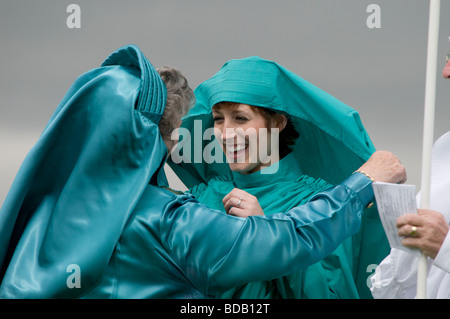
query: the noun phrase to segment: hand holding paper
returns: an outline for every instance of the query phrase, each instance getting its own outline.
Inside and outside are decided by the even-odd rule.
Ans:
[[[417,214],[412,214],[404,215],[398,218],[397,223],[398,232],[400,236],[405,236],[401,244],[406,247],[413,247],[418,249],[427,256],[435,259],[449,231],[449,226],[443,214],[434,210],[424,209],[419,209]],[[415,233],[412,237],[410,235],[412,227],[415,227]]]

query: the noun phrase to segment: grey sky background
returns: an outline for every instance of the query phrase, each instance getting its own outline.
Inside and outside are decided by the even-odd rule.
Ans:
[[[126,0],[75,0],[71,1],[51,0],[2,0],[0,4],[0,206],[3,201],[22,161],[39,136],[51,115],[76,77],[92,68],[98,67],[111,52],[126,44],[137,44],[155,67],[169,64],[181,68],[193,88],[214,74],[229,59],[257,55],[277,62],[359,111],[364,125],[377,149],[387,149],[399,156],[408,170],[409,182],[420,187],[422,139],[429,1],[419,0],[229,0],[225,1],[211,0]],[[435,128],[435,139],[450,129],[450,80],[444,80],[441,73],[445,63],[445,55],[450,49],[448,38],[450,34],[450,1],[442,0],[441,12]],[[68,29],[66,7],[73,2],[81,7],[81,29]],[[378,4],[381,8],[381,29],[369,29],[365,22],[369,14],[365,11],[369,4]],[[183,186],[170,176],[171,187],[179,188]]]

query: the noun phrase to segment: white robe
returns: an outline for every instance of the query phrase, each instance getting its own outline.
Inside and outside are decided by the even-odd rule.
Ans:
[[[378,299],[387,298],[416,298],[417,273],[418,257],[402,250],[393,248],[390,255],[385,258],[380,264],[371,278],[372,285],[371,290],[374,297]],[[430,209],[441,212],[449,224],[450,218],[450,132],[449,131],[437,140],[433,148],[432,159],[431,187],[430,192]],[[427,294],[427,298],[434,299],[450,298],[450,231],[442,245],[435,260],[428,258]],[[417,196],[418,207],[420,207],[420,192]]]

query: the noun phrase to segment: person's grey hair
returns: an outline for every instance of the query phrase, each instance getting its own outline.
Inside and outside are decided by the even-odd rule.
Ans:
[[[174,129],[178,128],[180,124],[179,122],[184,115],[186,115],[195,102],[195,96],[193,91],[189,86],[187,79],[182,74],[179,70],[171,66],[164,66],[157,69],[157,71],[167,87],[167,100],[164,112],[158,126],[163,138],[170,138],[171,135]]]

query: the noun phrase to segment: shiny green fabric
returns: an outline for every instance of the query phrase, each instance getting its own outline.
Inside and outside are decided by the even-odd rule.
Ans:
[[[2,284],[2,292],[9,285],[17,289],[17,294],[31,297],[58,296],[61,287],[67,289],[65,282],[67,277],[66,266],[77,263],[85,273],[89,274],[87,281],[94,281],[101,276],[124,226],[149,181],[158,177],[159,168],[163,165],[167,149],[159,133],[157,123],[162,114],[166,101],[166,88],[156,71],[136,46],[127,46],[114,53],[98,68],[85,73],[75,81],[54,113],[37,142],[25,159],[13,183],[0,212],[0,257]],[[84,289],[70,291],[76,296]],[[159,174],[160,181],[165,182],[165,175]],[[46,287],[39,287],[44,282]]]
[[[346,235],[357,231],[363,206],[373,195],[370,179],[355,175],[337,187],[322,193],[310,204],[292,210],[287,214],[274,214],[268,217],[236,218],[211,209],[197,202],[192,196],[174,194],[160,187],[149,185],[145,191],[128,222],[118,242],[100,282],[82,297],[87,298],[214,298],[233,287],[241,286],[248,282],[266,280],[282,276],[304,268],[323,257],[333,249]],[[320,212],[325,212],[320,220],[313,216]]]
[[[195,91],[197,104],[184,119],[182,126],[191,132],[200,131],[192,134],[190,143],[181,141],[180,147],[191,145],[193,155],[199,136],[213,125],[211,107],[217,103],[227,101],[247,104],[267,108],[286,115],[290,118],[300,136],[297,140],[290,155],[279,163],[278,171],[274,174],[252,174],[244,176],[231,172],[224,156],[221,163],[196,162],[194,158],[177,164],[170,162],[172,168],[200,201],[222,210],[222,198],[234,187],[241,188],[257,197],[265,213],[284,212],[295,206],[304,204],[311,195],[320,190],[324,183],[338,184],[366,161],[375,149],[355,110],[278,64],[258,57],[228,61],[214,76],[201,84]],[[375,207],[368,210],[364,215],[362,231],[343,243],[328,259],[293,278],[286,278],[270,283],[260,283],[261,289],[247,287],[247,294],[241,289],[234,294],[228,294],[224,297],[252,298],[267,297],[302,298],[372,298],[367,285],[367,279],[372,265],[377,264],[389,253],[389,246]],[[211,145],[214,141],[203,139],[202,150]]]
[[[231,288],[252,281],[267,280],[285,275],[306,267],[324,257],[346,238],[358,231],[364,206],[374,198],[370,180],[357,173],[335,188],[319,194],[308,204],[284,214],[274,214],[268,217],[237,218],[223,214],[199,203],[190,195],[176,194],[166,189],[167,181],[162,168],[168,152],[156,125],[164,109],[166,95],[165,86],[150,63],[134,45],[118,49],[100,68],[89,71],[76,80],[55,112],[38,141],[24,161],[0,211],[0,298],[200,298],[218,295]],[[79,286],[71,286],[78,279]]]
[[[232,171],[233,179],[228,180],[219,177],[210,180],[208,184],[200,184],[190,189],[193,196],[200,202],[225,213],[221,199],[235,187],[244,190],[257,197],[266,215],[286,212],[295,207],[306,204],[312,196],[331,187],[327,182],[307,176],[302,174],[298,163],[293,154],[289,154],[279,162],[279,166],[276,174],[263,174],[267,168],[249,175],[245,175]],[[323,260],[295,274],[265,282],[250,283],[244,286],[234,288],[217,297],[224,298],[284,298],[311,299],[360,298],[352,275],[351,262],[347,259],[355,253],[352,249],[352,238],[349,238],[327,257]]]

